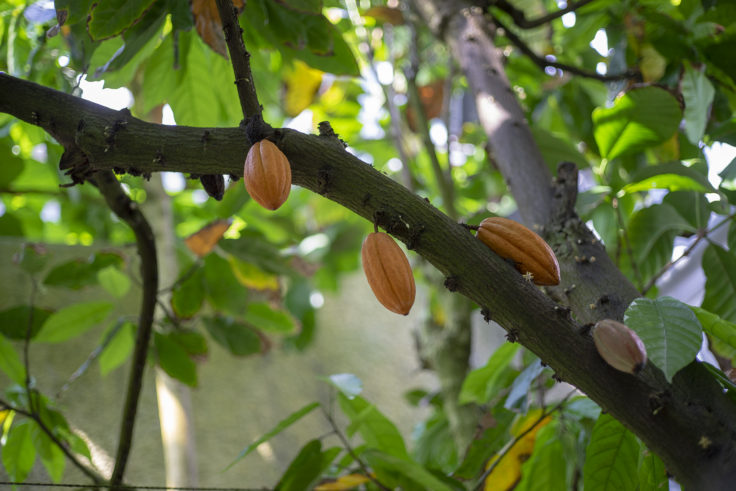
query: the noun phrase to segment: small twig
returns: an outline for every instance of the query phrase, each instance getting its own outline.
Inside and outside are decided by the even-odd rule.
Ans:
[[[414,112],[418,132],[428,155],[433,173],[443,200],[443,204],[448,216],[457,220],[457,212],[455,208],[454,189],[451,181],[448,181],[439,161],[435,148],[430,136],[427,116],[421,101],[416,81],[416,75],[418,71],[420,62],[418,50],[418,43],[416,26],[409,24],[411,34],[410,49],[410,65],[405,71],[405,77],[407,81],[407,90],[410,104]]]
[[[571,2],[564,8],[547,14],[535,19],[528,20],[523,10],[517,8],[506,0],[493,0],[485,3],[488,6],[495,6],[510,15],[515,25],[523,29],[532,29],[548,23],[593,1],[594,0],[580,0],[577,2]]]
[[[731,214],[715,225],[711,229],[705,230],[698,230],[696,238],[684,252],[678,258],[673,261],[670,261],[661,268],[649,281],[642,290],[642,295],[645,295],[655,284],[658,279],[678,263],[679,261],[688,256],[701,241],[706,238],[718,228],[732,220],[736,214]]]
[[[128,383],[128,387],[124,405],[115,464],[110,485],[117,486],[121,484],[130,452],[138,404],[146,362],[158,292],[158,267],[154,234],[148,222],[138,207],[123,190],[116,177],[109,171],[100,171],[95,174],[93,182],[99,189],[111,210],[122,220],[127,223],[135,234],[138,252],[141,259],[142,296],[137,335]]]
[[[330,413],[322,406],[320,406],[325,417],[336,434],[342,443],[347,452],[360,467],[365,476],[372,480],[379,488],[385,491],[390,491],[390,489],[380,482],[369,470],[367,466],[357,455],[345,436],[340,430]]]
[[[518,48],[521,52],[527,56],[538,66],[543,70],[547,67],[553,67],[571,73],[571,74],[606,82],[623,80],[633,78],[637,76],[637,72],[632,70],[627,70],[626,72],[618,74],[603,75],[595,72],[591,72],[575,66],[551,60],[536,54],[526,43],[509,29],[495,16],[491,16],[494,24],[498,27],[504,29],[504,34],[512,44]]]
[[[501,461],[520,440],[533,430],[547,417],[556,411],[558,411],[577,390],[578,389],[573,389],[555,406],[549,410],[544,410],[537,420],[528,428],[518,435],[498,454],[496,459],[485,471],[481,476],[479,480],[473,488],[473,491],[478,491],[483,488],[484,483],[487,478],[493,471]]]
[[[231,0],[215,0],[222,23],[225,40],[227,44],[235,77],[235,82],[244,116],[246,120],[250,117],[262,115],[262,108],[258,100],[255,84],[250,65],[250,53],[246,50],[237,16],[237,11]]]
[[[31,291],[29,301],[29,313],[23,348],[23,353],[25,372],[25,387],[29,408],[32,414],[38,415],[38,411],[34,403],[34,399],[31,386],[30,363],[30,345],[34,316],[34,306],[37,287],[35,278],[31,274]]]
[[[0,399],[0,407],[13,411],[26,417],[34,421],[49,438],[66,456],[72,463],[76,467],[93,481],[97,485],[103,485],[108,482],[101,476],[88,467],[81,463],[64,442],[58,438],[54,432],[45,424],[39,415],[16,407],[9,403]]]

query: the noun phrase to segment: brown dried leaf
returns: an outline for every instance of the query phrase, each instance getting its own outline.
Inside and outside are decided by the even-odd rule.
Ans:
[[[186,246],[195,254],[200,257],[206,256],[216,245],[230,226],[231,220],[216,220],[185,239]]]
[[[191,0],[190,5],[197,32],[203,41],[214,51],[227,59],[228,57],[226,44],[222,28],[222,24],[216,4],[214,0]],[[234,6],[238,9],[238,13],[242,12],[244,5],[243,0],[233,0]]]

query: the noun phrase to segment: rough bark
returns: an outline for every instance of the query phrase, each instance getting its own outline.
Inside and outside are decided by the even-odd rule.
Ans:
[[[566,381],[574,384],[640,437],[660,458],[683,485],[696,489],[723,489],[736,481],[736,407],[697,362],[677,374],[671,384],[667,383],[660,370],[650,364],[638,377],[613,370],[599,357],[591,340],[565,310],[523,278],[509,264],[494,254],[467,230],[431,205],[347,152],[335,137],[308,135],[289,130],[276,130],[273,137],[292,164],[293,182],[326,197],[383,227],[429,261],[446,277],[445,287],[464,295],[486,309],[502,327],[516,332],[520,343],[539,356]],[[142,122],[125,112],[119,112],[0,73],[0,110],[43,128],[65,146],[68,154],[61,164],[71,165],[79,178],[87,171],[116,168],[122,171],[154,172],[164,170],[208,174],[227,173],[240,175],[249,143],[240,128],[209,128],[169,127]],[[548,180],[538,192],[553,194]]]

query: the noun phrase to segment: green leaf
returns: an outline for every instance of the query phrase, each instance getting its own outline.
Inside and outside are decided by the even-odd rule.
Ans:
[[[228,317],[219,317],[204,317],[202,320],[207,331],[214,340],[236,356],[246,356],[260,353],[262,348],[261,338],[253,329]]]
[[[671,297],[663,297],[655,300],[643,298],[635,299],[625,313],[624,320],[625,324],[636,332],[646,347],[648,359],[660,368],[669,381],[682,368],[692,362],[700,348],[702,339],[702,328],[697,318],[691,309],[685,304]]]
[[[386,453],[373,449],[368,449],[362,453],[361,457],[364,458],[375,471],[379,480],[383,482],[385,474],[389,482],[393,481],[397,475],[408,479],[411,483],[401,482],[401,489],[418,489],[438,491],[453,491],[453,489],[433,475],[433,474],[415,462],[407,458],[400,458],[394,455]]]
[[[318,407],[320,407],[320,403],[314,402],[304,406],[291,414],[286,418],[281,421],[273,428],[268,432],[254,442],[244,448],[239,454],[224,470],[227,470],[258,447],[261,444],[269,440],[305,416]]]
[[[286,261],[279,251],[260,232],[246,230],[241,231],[241,238],[221,240],[218,244],[220,247],[242,261],[256,265],[260,268],[268,272],[276,274],[289,274],[293,271],[286,265]]]
[[[703,194],[691,191],[677,191],[668,193],[663,199],[663,203],[673,207],[681,217],[683,217],[695,230],[703,229],[707,227],[710,211],[708,200]]]
[[[197,375],[196,364],[190,357],[185,348],[175,341],[169,336],[158,333],[154,333],[154,344],[159,365],[167,374],[189,386],[196,387],[197,383]]]
[[[117,298],[123,298],[129,290],[131,285],[131,281],[127,275],[114,266],[108,266],[97,272],[98,280],[101,286],[112,295]]]
[[[514,416],[513,412],[506,410],[501,410],[492,414],[497,425],[485,430],[481,436],[473,441],[468,450],[462,463],[454,473],[455,476],[464,479],[473,479],[477,478],[483,469],[486,462],[505,445],[508,439],[509,432]]]
[[[26,421],[13,426],[8,433],[7,439],[2,449],[2,461],[10,480],[17,482],[23,482],[30,472],[35,461],[36,451],[32,438],[30,421]]]
[[[206,356],[208,353],[208,347],[206,337],[196,330],[183,328],[179,328],[170,332],[168,335],[172,340],[184,348],[187,354],[191,356]]]
[[[98,0],[93,6],[87,22],[89,34],[93,40],[100,40],[110,38],[119,35],[138,21],[155,0]]]
[[[569,140],[556,135],[538,126],[534,125],[531,129],[532,134],[547,165],[555,175],[558,164],[564,161],[569,161],[574,163],[580,168],[585,168],[590,166],[585,158]]]
[[[364,388],[361,380],[353,374],[347,373],[342,373],[340,374],[334,374],[325,378],[328,382],[335,386],[343,395],[349,399],[352,399],[360,394]]]
[[[49,476],[54,483],[59,483],[63,477],[66,461],[66,457],[62,451],[38,425],[34,424],[32,428],[32,437],[34,445]]]
[[[57,13],[61,11],[66,11],[67,15],[66,20],[67,25],[75,23],[84,20],[86,20],[90,7],[94,0],[55,0],[54,3]]]
[[[276,486],[275,489],[279,491],[300,491],[308,489],[312,489],[323,473],[341,450],[338,446],[322,451],[322,445],[320,439],[314,439],[309,442],[301,449],[299,453],[289,465]]]
[[[201,267],[196,266],[197,269],[190,274],[184,272],[185,277],[180,278],[172,293],[171,300],[171,305],[176,315],[181,318],[191,318],[198,312],[202,306],[205,297],[204,274]]]
[[[705,74],[705,70],[700,70],[694,69],[690,63],[685,61],[685,68],[681,83],[681,89],[685,104],[685,110],[684,114],[685,124],[685,133],[690,142],[697,145],[703,137],[708,120],[710,109],[715,93],[715,89]]]
[[[635,260],[644,278],[647,279],[653,275],[665,264],[671,259],[674,237],[678,233],[685,231],[692,232],[696,230],[685,220],[681,217],[673,207],[665,204],[660,204],[641,209],[632,216],[628,225],[628,237],[635,256]]]
[[[97,253],[86,259],[75,259],[61,264],[53,268],[46,276],[43,281],[43,285],[69,288],[75,290],[98,283],[97,273],[101,270],[109,266],[113,266],[121,267],[123,263],[123,259],[119,254],[113,253]]]
[[[113,325],[109,331],[103,337],[103,344],[107,340],[108,336],[113,336],[106,343],[98,359],[101,375],[104,376],[119,366],[128,359],[135,343],[135,339],[136,325],[130,322],[123,322],[125,323]]]
[[[66,341],[80,335],[90,329],[101,323],[112,309],[114,304],[107,302],[84,302],[71,305],[60,310],[49,316],[34,341],[56,343]]]
[[[45,266],[49,258],[47,250],[42,245],[36,244],[24,244],[21,250],[14,259],[17,264],[28,274],[34,274],[42,270]]]
[[[736,323],[729,322],[714,314],[702,308],[691,306],[690,308],[694,311],[704,330],[708,335],[710,340],[713,345],[712,347],[719,355],[732,359],[732,364],[736,364]]]
[[[296,325],[292,317],[287,313],[283,311],[273,309],[266,303],[249,303],[246,311],[242,318],[244,321],[262,331],[278,333],[288,333],[292,332],[296,329]]]
[[[729,251],[736,251],[736,220],[732,220],[730,224],[729,223],[729,228],[727,238],[727,243]]]
[[[542,428],[537,435],[534,444],[534,449],[531,456],[522,465],[521,471],[522,477],[520,482],[514,491],[550,491],[567,489],[565,470],[567,466],[565,458],[565,452],[558,433],[557,424],[549,424]]]
[[[636,437],[611,416],[607,414],[602,414],[597,421],[592,431],[591,437],[586,450],[586,455],[583,470],[583,484],[586,491],[608,491],[631,490],[636,489],[637,483],[639,448],[639,444]]]
[[[0,336],[0,370],[6,374],[12,381],[20,385],[24,385],[26,374],[25,368],[12,344],[4,336]]]
[[[480,404],[485,404],[503,387],[501,383],[505,382],[507,371],[509,364],[518,350],[518,345],[509,343],[505,343],[498,348],[489,359],[485,366],[474,370],[468,374],[463,382],[459,397],[460,404],[465,404],[474,402]]]
[[[712,243],[704,252],[702,260],[702,266],[706,276],[705,295],[702,305],[703,308],[718,315],[722,318],[731,322],[736,322],[736,254],[732,251],[728,251]]]
[[[656,189],[667,189],[671,191],[689,190],[703,193],[716,192],[708,180],[707,176],[703,175],[691,167],[687,167],[679,163],[667,163],[645,167],[640,171],[631,176],[630,183],[623,187],[621,191],[625,194]]]
[[[530,387],[532,383],[543,371],[544,367],[538,357],[520,373],[515,379],[511,387],[511,390],[504,403],[505,409],[520,408],[525,411],[527,404],[527,397],[530,392]]]
[[[118,70],[122,68],[132,60],[140,53],[145,52],[144,48],[151,40],[158,41],[154,38],[161,30],[167,17],[167,2],[162,0],[158,1],[154,0],[153,4],[149,10],[145,12],[143,18],[129,29],[123,34],[124,45],[123,49],[116,52],[112,59],[108,61],[102,69],[106,72]],[[97,78],[102,72],[94,74]]]
[[[368,447],[379,450],[387,454],[403,459],[408,460],[409,456],[403,438],[394,424],[374,406],[358,395],[351,399],[339,392],[338,399],[342,410],[351,422],[348,431],[349,436],[358,431]]]
[[[212,253],[207,255],[204,259],[204,277],[206,296],[207,300],[212,307],[219,311],[228,313],[238,317],[242,315],[247,306],[248,290],[238,282],[228,261],[217,254]]]
[[[669,482],[664,464],[659,457],[642,446],[641,450],[642,454],[638,475],[639,479],[639,484],[638,491],[665,491],[669,489]]]
[[[611,108],[596,108],[593,112],[594,136],[602,157],[610,160],[622,156],[635,153],[665,141],[675,133],[682,118],[682,112],[676,98],[667,91],[658,87],[650,86],[629,91],[617,100]]]
[[[19,340],[25,340],[27,331],[30,321],[31,335],[31,339],[38,333],[46,319],[47,319],[52,312],[35,307],[32,308],[26,305],[19,305],[0,312],[0,333],[10,339]]]

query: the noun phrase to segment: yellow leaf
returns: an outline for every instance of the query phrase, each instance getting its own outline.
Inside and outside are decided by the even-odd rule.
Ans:
[[[285,74],[284,79],[285,84],[284,105],[285,112],[291,117],[295,117],[299,114],[311,104],[322,82],[323,72],[319,70],[312,68],[302,61],[296,60],[291,67]]]
[[[214,248],[230,226],[231,220],[216,220],[185,239],[186,246],[195,254],[200,257],[204,257]]]
[[[228,261],[236,278],[242,285],[255,290],[278,290],[279,286],[277,276],[264,271],[256,265],[242,261],[230,255]]]
[[[343,491],[351,489],[359,485],[370,481],[370,479],[364,475],[356,474],[348,474],[350,475],[341,476],[336,480],[329,482],[322,483],[315,487],[315,491]]]
[[[484,489],[488,491],[506,491],[511,489],[517,484],[521,477],[521,466],[532,454],[537,433],[540,429],[551,421],[551,414],[538,421],[542,414],[542,409],[535,409],[514,423],[511,429],[511,434],[514,438],[518,438],[536,424],[533,428],[516,442],[501,459],[486,479]],[[500,457],[496,455],[489,462],[486,469],[490,468]]]

